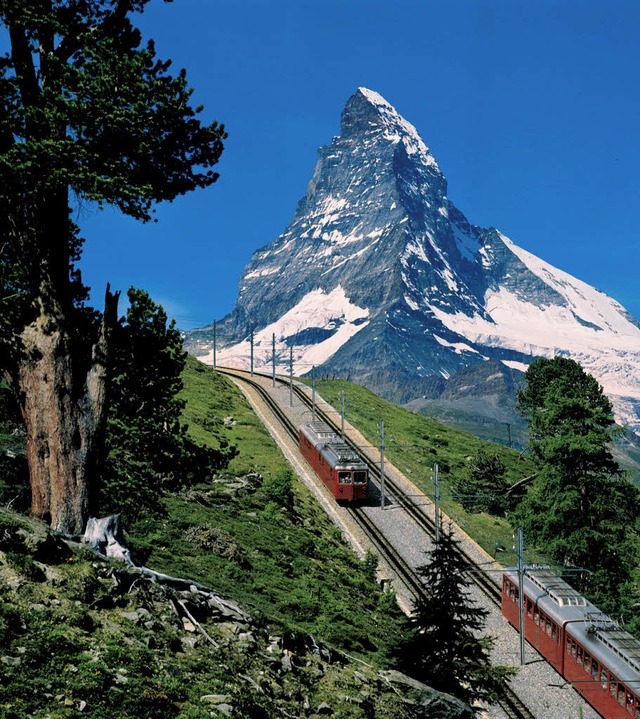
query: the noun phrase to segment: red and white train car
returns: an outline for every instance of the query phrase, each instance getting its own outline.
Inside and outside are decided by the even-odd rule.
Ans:
[[[640,641],[627,632],[548,568],[538,567],[525,570],[523,581],[525,606],[524,613],[525,637],[584,698],[606,719],[640,719]],[[504,571],[502,593],[502,611],[510,623],[518,629],[520,624],[518,570],[511,568]]]
[[[326,423],[316,422],[299,427],[299,446],[302,454],[317,475],[329,489],[336,500],[347,503],[363,500],[367,497],[369,479],[367,466],[356,452],[349,447]]]

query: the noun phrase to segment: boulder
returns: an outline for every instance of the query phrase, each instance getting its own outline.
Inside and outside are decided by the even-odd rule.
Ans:
[[[424,712],[415,714],[416,719],[473,719],[477,715],[468,705],[453,696],[439,692],[425,684],[395,670],[380,672],[380,677],[389,684],[404,697],[406,701],[424,709]]]

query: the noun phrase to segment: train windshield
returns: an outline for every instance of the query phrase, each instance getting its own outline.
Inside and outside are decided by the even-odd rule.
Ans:
[[[338,480],[339,484],[350,484],[352,483],[352,479],[351,474],[350,472],[341,471],[339,472],[338,473]]]
[[[366,484],[367,479],[367,475],[366,471],[355,471],[354,474],[354,483],[357,484]]]

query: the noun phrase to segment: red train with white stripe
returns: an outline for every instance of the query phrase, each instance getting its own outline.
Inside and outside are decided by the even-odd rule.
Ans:
[[[366,499],[368,492],[369,477],[368,468],[357,453],[348,446],[333,430],[328,424],[321,422],[315,422],[301,426],[299,430],[299,445],[301,453],[338,502],[352,503]]]
[[[524,622],[526,638],[575,689],[606,719],[640,719],[640,641],[627,632],[548,568],[535,567],[525,570],[523,581],[525,605]],[[518,629],[520,624],[518,597],[518,571],[510,568],[504,571],[502,593],[502,612],[511,624]]]

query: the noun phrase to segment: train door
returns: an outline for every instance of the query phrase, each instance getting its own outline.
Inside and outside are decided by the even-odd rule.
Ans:
[[[351,471],[342,470],[338,470],[337,475],[337,495],[340,500],[351,501],[353,498],[353,479]]]

